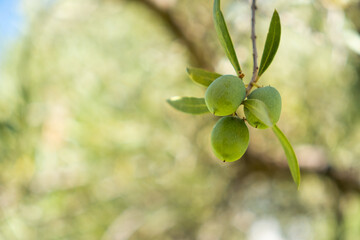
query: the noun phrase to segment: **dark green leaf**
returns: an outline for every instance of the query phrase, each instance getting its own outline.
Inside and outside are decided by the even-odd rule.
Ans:
[[[300,171],[296,155],[290,143],[286,137],[279,128],[275,125],[274,125],[272,129],[275,134],[279,140],[285,152],[287,159],[290,171],[294,181],[297,185],[298,189],[299,188],[300,182]]]
[[[256,117],[263,123],[268,126],[272,128],[273,124],[269,115],[269,111],[265,103],[260,100],[256,99],[249,99],[245,101],[244,102],[244,107]]]
[[[209,113],[209,111],[206,105],[204,98],[186,97],[173,97],[167,100],[167,102],[173,107],[178,110],[186,113],[195,114],[200,114]]]
[[[214,3],[213,14],[216,32],[219,40],[221,44],[224,49],[227,56],[234,68],[237,74],[241,73],[241,68],[237,58],[231,38],[224,18],[220,8],[220,0],[215,0]]]
[[[216,79],[222,75],[217,73],[207,71],[202,69],[188,67],[187,70],[187,72],[190,78],[195,82],[206,87],[207,87]]]
[[[279,46],[281,35],[281,25],[279,16],[276,10],[275,10],[272,17],[270,25],[265,44],[264,50],[261,61],[258,75],[259,77],[264,73],[271,63],[276,53]]]

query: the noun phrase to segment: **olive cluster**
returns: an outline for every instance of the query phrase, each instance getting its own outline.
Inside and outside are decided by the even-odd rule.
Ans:
[[[281,111],[281,97],[278,91],[274,88],[269,86],[256,89],[253,91],[246,97],[246,89],[242,80],[236,76],[228,75],[223,75],[212,82],[207,89],[205,95],[205,102],[207,107],[210,112],[217,116],[223,116],[216,124],[213,129],[211,135],[211,143],[214,154],[221,160],[229,162],[235,161],[242,157],[248,147],[249,141],[249,131],[245,123],[245,119],[239,118],[236,113],[239,106],[243,103],[245,99],[254,99],[259,100],[265,104],[267,108],[268,114],[272,123],[276,124],[279,119]],[[245,106],[244,111],[246,117],[246,121],[253,127],[261,129],[269,128],[268,126],[259,119],[250,111]]]
[[[188,74],[193,81],[207,88],[204,98],[188,97],[174,97],[167,100],[170,105],[176,109],[183,112],[193,114],[202,114],[211,112],[213,114],[221,117],[214,127],[211,134],[211,143],[213,151],[217,157],[223,161],[231,162],[239,159],[244,155],[249,144],[249,130],[245,121],[252,127],[260,129],[271,128],[278,139],[284,150],[294,182],[299,186],[300,182],[300,171],[299,166],[295,152],[289,141],[276,124],[279,119],[281,111],[281,97],[278,91],[274,88],[269,86],[256,89],[250,92],[254,85],[258,87],[257,82],[262,75],[268,68],[273,60],[279,46],[281,35],[281,27],[280,18],[278,13],[275,9],[271,20],[261,59],[260,66],[257,65],[256,37],[255,32],[255,12],[256,8],[255,1],[252,1],[252,27],[251,36],[253,47],[253,74],[251,80],[247,89],[246,89],[242,79],[244,75],[241,68],[222,12],[220,8],[220,0],[214,0],[213,15],[215,25],[215,29],[220,43],[234,69],[238,76],[226,75],[207,71],[202,69],[192,68],[187,69]],[[243,104],[243,114],[239,117],[237,110]]]

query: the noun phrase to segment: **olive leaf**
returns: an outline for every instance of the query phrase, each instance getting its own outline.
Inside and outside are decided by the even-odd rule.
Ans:
[[[269,115],[269,111],[267,105],[266,107],[265,103],[260,100],[256,99],[248,99],[244,101],[244,108],[245,108],[256,117],[264,124],[268,126],[268,127],[272,127],[274,125],[273,124]]]
[[[200,114],[209,113],[209,111],[206,105],[204,98],[186,97],[180,97],[176,96],[169,99],[167,101],[171,106],[180,111],[191,114]]]
[[[237,74],[241,73],[241,68],[239,63],[237,57],[228,29],[224,18],[220,8],[220,0],[215,0],[214,3],[213,12],[213,16],[216,30],[218,38],[221,44],[224,49],[227,56],[234,68]]]
[[[281,35],[281,25],[279,16],[276,10],[275,10],[272,17],[270,25],[265,44],[264,50],[261,61],[258,75],[259,77],[264,73],[271,63],[276,53],[279,46]]]
[[[189,67],[186,69],[189,76],[193,81],[203,86],[207,87],[216,79],[222,75],[217,73],[211,72],[201,69]]]
[[[287,158],[288,164],[292,177],[298,188],[299,188],[300,182],[300,171],[296,155],[290,143],[286,137],[282,132],[277,126],[278,125],[274,125],[272,128],[273,131],[279,140],[284,150],[285,154]]]

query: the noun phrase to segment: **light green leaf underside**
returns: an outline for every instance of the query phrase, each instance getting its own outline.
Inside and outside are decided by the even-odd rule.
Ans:
[[[285,154],[287,158],[288,164],[292,177],[298,188],[299,188],[300,182],[300,171],[296,155],[290,143],[286,137],[279,128],[275,125],[271,128],[279,140],[284,150]]]
[[[217,73],[211,72],[201,69],[188,67],[187,70],[187,72],[190,78],[195,82],[203,86],[207,87],[216,79],[222,75]]]
[[[273,60],[278,49],[280,41],[281,35],[281,25],[279,16],[276,10],[275,10],[272,17],[270,25],[265,44],[264,50],[261,61],[258,76],[261,76],[267,69]]]
[[[268,126],[272,128],[273,124],[269,115],[269,111],[265,103],[260,100],[256,99],[249,99],[245,101],[244,102],[244,107],[256,117],[263,123]]]
[[[239,72],[241,72],[241,68],[235,51],[234,48],[226,23],[220,8],[220,0],[215,0],[214,3],[213,14],[215,27],[219,41],[224,49],[227,56],[234,68],[238,76]]]
[[[171,106],[180,111],[191,114],[200,114],[209,113],[209,111],[206,105],[204,98],[186,97],[173,97],[167,100],[167,101]]]

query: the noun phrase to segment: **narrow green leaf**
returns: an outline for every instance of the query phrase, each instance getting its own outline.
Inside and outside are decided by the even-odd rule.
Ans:
[[[200,114],[209,113],[209,111],[206,105],[204,98],[186,97],[173,97],[167,100],[167,101],[171,106],[180,111],[191,114]]]
[[[261,61],[258,76],[260,76],[264,73],[271,63],[274,58],[276,53],[279,46],[281,35],[281,25],[279,16],[276,10],[275,10],[272,17],[270,25],[265,44],[264,50]]]
[[[296,155],[290,143],[286,137],[279,128],[275,125],[271,128],[279,140],[284,150],[286,156],[291,174],[294,181],[297,185],[298,189],[299,188],[300,182],[300,171]]]
[[[207,87],[216,79],[222,75],[217,73],[211,72],[201,69],[188,67],[187,70],[187,72],[190,78],[195,82],[206,87]]]
[[[260,100],[256,99],[249,99],[245,101],[244,102],[244,107],[256,117],[263,123],[268,126],[272,128],[273,124],[269,115],[269,111],[265,103]]]
[[[241,68],[239,63],[237,57],[228,29],[224,18],[220,8],[220,0],[215,0],[214,3],[213,14],[216,32],[219,40],[221,44],[224,49],[227,56],[234,68],[237,74],[237,75],[241,72]]]

